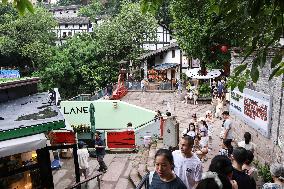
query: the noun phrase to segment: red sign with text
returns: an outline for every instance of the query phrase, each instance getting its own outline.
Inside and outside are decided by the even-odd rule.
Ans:
[[[134,131],[123,131],[121,132],[107,132],[107,144],[108,148],[135,148],[135,136]]]
[[[49,134],[50,140],[51,138],[51,143],[54,144],[60,144],[64,143],[69,144],[75,144],[76,142],[75,137],[75,133],[73,132],[53,132]]]

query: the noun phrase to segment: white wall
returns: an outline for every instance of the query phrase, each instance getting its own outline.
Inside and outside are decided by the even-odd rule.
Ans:
[[[82,24],[82,27],[79,27],[79,24],[68,24],[68,26],[66,29],[65,24],[61,24],[54,29],[56,30],[53,30],[56,34],[58,38],[62,37],[64,32],[66,33],[66,36],[72,36],[76,33],[86,32],[90,32],[88,30],[88,24]],[[71,32],[71,35],[69,35],[70,33],[68,32]]]
[[[156,36],[157,34],[156,42],[148,43],[143,44],[143,49],[148,50],[156,50],[165,46],[168,46],[170,43],[171,42],[170,37],[169,30],[168,30],[165,28],[159,25],[157,27],[156,33],[157,31]],[[147,42],[150,40],[145,38],[145,41]]]
[[[180,49],[173,49],[171,50],[170,50],[166,52],[163,53],[163,59],[160,58],[160,55],[157,55],[155,58],[155,65],[158,65],[164,63],[175,63],[180,64],[180,51],[181,53]],[[175,56],[173,59],[172,56],[172,50],[175,50]]]

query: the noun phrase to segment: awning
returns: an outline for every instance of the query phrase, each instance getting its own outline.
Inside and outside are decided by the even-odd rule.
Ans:
[[[221,75],[221,71],[218,69],[216,69],[208,70],[208,73],[205,75],[201,75],[199,74],[200,68],[196,68],[192,69],[188,69],[186,72],[186,75],[191,78],[196,79],[209,79],[217,77]]]
[[[165,63],[158,65],[154,67],[154,69],[159,71],[162,70],[166,70],[177,66],[180,64],[174,63]]]
[[[32,151],[42,148],[44,148],[46,145],[47,140],[44,134],[42,133],[40,134],[32,135],[30,136],[13,139],[0,142],[0,158],[3,157],[20,153]]]

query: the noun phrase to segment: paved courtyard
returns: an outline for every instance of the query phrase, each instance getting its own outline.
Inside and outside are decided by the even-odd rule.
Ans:
[[[194,105],[190,103],[185,104],[183,97],[183,95],[179,95],[176,93],[171,92],[167,93],[151,92],[147,92],[143,93],[139,92],[129,92],[122,100],[129,103],[149,109],[154,111],[159,110],[162,112],[166,112],[166,110],[170,109],[169,111],[175,116],[177,116],[177,119],[180,124],[180,133],[187,128],[190,120],[193,113],[196,113],[198,118],[201,117],[205,117],[205,112],[208,110],[213,110],[213,106],[208,103],[199,103],[198,105]],[[204,170],[207,170],[210,162],[213,157],[218,154],[220,142],[219,136],[221,130],[222,120],[216,118],[213,124],[213,137],[212,141],[208,144],[210,145],[210,150],[208,154],[208,160],[204,164]]]

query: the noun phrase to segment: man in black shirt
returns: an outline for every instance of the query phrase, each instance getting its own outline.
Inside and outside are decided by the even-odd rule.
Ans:
[[[104,161],[103,160],[103,159],[105,155],[105,145],[103,140],[101,139],[100,134],[101,134],[100,132],[96,132],[95,134],[95,138],[94,143],[96,150],[96,154],[98,162],[100,167],[99,167],[98,171],[102,172],[106,172],[107,168],[107,167]]]
[[[254,179],[246,174],[242,169],[242,165],[243,165],[247,158],[247,153],[246,149],[241,147],[236,147],[238,148],[234,148],[232,155],[232,164],[234,168],[233,170],[233,174],[232,179],[235,180],[236,180],[239,189],[256,189],[256,184]]]

